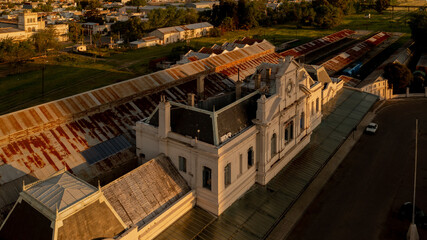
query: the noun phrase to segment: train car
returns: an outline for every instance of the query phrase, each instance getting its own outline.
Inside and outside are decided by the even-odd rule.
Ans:
[[[351,76],[355,76],[360,69],[363,65],[361,62],[358,62],[357,64],[350,68],[350,67],[344,70],[343,73],[346,75]]]

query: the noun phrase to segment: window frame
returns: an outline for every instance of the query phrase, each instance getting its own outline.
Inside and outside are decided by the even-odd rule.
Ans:
[[[271,158],[273,158],[277,153],[277,134],[275,133],[274,132],[271,138],[270,144],[271,146],[270,145]]]
[[[254,151],[252,146],[248,149],[247,153],[247,157],[248,167],[249,170],[254,164]]]
[[[202,187],[209,190],[212,190],[212,171],[209,167],[203,166],[202,173]]]
[[[181,156],[180,157],[179,155],[178,160],[179,171],[186,173],[187,173],[187,159],[185,157]]]
[[[226,189],[230,184],[231,186],[231,163],[228,163],[224,168],[224,185]]]

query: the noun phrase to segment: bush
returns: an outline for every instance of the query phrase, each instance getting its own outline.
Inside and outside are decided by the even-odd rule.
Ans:
[[[222,34],[221,30],[217,28],[213,28],[209,30],[209,36],[212,37],[220,37]]]

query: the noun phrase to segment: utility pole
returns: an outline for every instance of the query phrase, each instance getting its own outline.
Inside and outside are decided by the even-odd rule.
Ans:
[[[413,199],[412,219],[409,229],[407,233],[407,240],[419,240],[419,237],[416,224],[415,223],[415,211],[416,191],[416,187],[417,167],[417,152],[418,132],[418,119],[416,119],[416,123],[415,140],[415,154],[414,173],[414,180]]]
[[[44,97],[44,77],[45,67],[45,63],[43,64],[42,73],[42,97]]]

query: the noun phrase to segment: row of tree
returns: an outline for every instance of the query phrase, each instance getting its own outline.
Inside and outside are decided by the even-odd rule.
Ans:
[[[24,41],[15,41],[11,38],[7,38],[0,40],[0,62],[5,62],[13,64],[19,64],[23,63],[27,61],[33,57],[46,54],[50,50],[59,48],[59,44],[56,38],[56,34],[54,29],[48,28],[47,29],[39,31],[35,34],[29,39]]]

